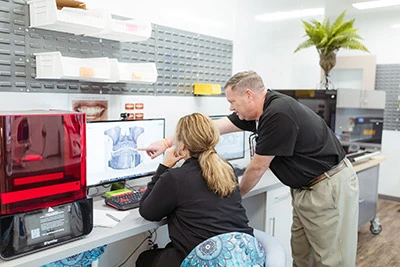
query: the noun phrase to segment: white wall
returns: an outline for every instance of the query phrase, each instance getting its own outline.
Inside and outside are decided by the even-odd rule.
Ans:
[[[398,52],[400,45],[400,29],[394,29],[390,27],[395,24],[400,24],[400,8],[393,8],[392,10],[378,11],[373,14],[369,13],[356,16],[356,25],[359,29],[360,34],[364,39],[365,44],[372,54],[376,55],[377,64],[400,64],[400,52]],[[381,165],[380,169],[378,193],[381,194],[400,198],[400,177],[399,173],[400,155],[400,132],[396,131],[390,131],[384,130],[382,140],[382,154],[387,156],[387,160]],[[342,54],[349,55],[351,51],[347,51]],[[398,93],[400,94],[400,83]]]
[[[254,20],[255,15],[272,12],[286,6],[286,10],[319,6],[324,6],[318,1],[289,1],[253,0],[250,5],[248,1],[238,1],[238,7],[236,29],[234,39],[233,62],[233,73],[249,69],[257,71],[262,77],[267,87],[277,89],[294,88],[315,88],[319,81],[320,69],[318,63],[318,54],[316,50],[312,48],[307,49],[294,54],[293,52],[300,43],[305,40],[302,37],[304,33],[300,19],[274,22],[259,22]]]
[[[102,0],[86,0],[87,8],[102,8],[106,7],[111,13],[122,16],[129,17],[136,19],[144,19],[156,24],[193,32],[199,33],[232,40],[235,27],[236,13],[236,0],[222,0],[216,1],[210,0],[196,1],[174,0],[167,1],[157,0],[138,1],[122,0],[113,0],[110,6],[110,1]]]
[[[386,161],[382,163],[380,167],[379,178],[379,185],[378,190],[379,194],[383,194],[389,196],[400,197],[400,174],[399,170],[400,162],[400,133],[396,131],[388,131],[384,130],[383,135],[382,154],[387,157]]]
[[[1,110],[19,110],[42,109],[59,109],[68,110],[68,98],[67,94],[58,94],[36,93],[22,93],[4,92],[0,92],[0,104]]]
[[[400,8],[395,8],[391,10],[379,11],[374,13],[358,14],[354,16],[355,20],[355,27],[359,28],[359,34],[363,37],[364,41],[363,42],[370,51],[372,55],[376,55],[377,60],[376,64],[400,64],[400,54],[398,51],[400,43],[400,28],[394,29],[390,27],[395,24],[400,24]],[[363,53],[364,52],[359,52],[347,50],[343,50],[340,55],[354,55]]]

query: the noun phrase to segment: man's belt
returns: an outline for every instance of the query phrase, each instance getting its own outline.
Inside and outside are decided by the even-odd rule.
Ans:
[[[302,189],[309,189],[313,186],[329,177],[330,177],[336,174],[342,170],[346,167],[345,160],[343,159],[340,163],[334,166],[329,170],[325,172],[317,177],[311,180],[307,185],[302,187]]]

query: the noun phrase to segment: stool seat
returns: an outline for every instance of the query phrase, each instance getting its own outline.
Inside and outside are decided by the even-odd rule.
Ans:
[[[257,239],[260,243],[261,242],[265,251],[266,258],[265,261],[265,266],[268,267],[285,267],[286,265],[286,253],[285,249],[281,243],[274,237],[265,232],[255,229],[254,230],[254,235]]]
[[[263,267],[265,260],[265,253],[262,244],[254,237],[245,233],[235,232],[231,232],[229,233],[221,234],[208,239],[204,241],[195,247],[183,261],[180,266],[182,267],[211,266],[220,266],[241,267],[245,266],[252,267]]]
[[[104,245],[81,253],[79,253],[74,255],[57,261],[52,262],[42,266],[43,267],[81,267],[90,266],[91,263],[99,258],[104,252],[107,246],[108,245]]]

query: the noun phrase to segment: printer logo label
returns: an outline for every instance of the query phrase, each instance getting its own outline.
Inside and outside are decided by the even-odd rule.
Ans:
[[[45,241],[44,243],[45,247],[46,245],[50,245],[56,243],[57,243],[58,239],[52,239],[54,240]]]

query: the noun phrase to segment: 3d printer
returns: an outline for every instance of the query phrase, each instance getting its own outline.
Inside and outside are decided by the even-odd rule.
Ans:
[[[5,259],[11,258],[59,244],[89,233],[92,228],[92,199],[86,197],[86,158],[85,117],[83,113],[53,111],[34,111],[30,112],[6,112],[0,113],[0,227],[2,239],[0,250],[0,256]]]

